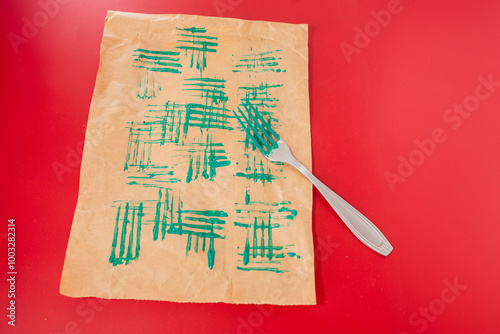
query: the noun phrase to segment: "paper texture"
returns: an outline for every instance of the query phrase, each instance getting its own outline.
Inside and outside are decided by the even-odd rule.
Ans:
[[[79,196],[68,245],[59,292],[67,296],[159,300],[182,302],[213,302],[294,305],[315,304],[314,259],[312,236],[312,187],[308,180],[291,166],[270,162],[254,147],[232,112],[247,105],[255,108],[289,145],[296,158],[311,169],[308,81],[307,25],[302,25],[183,15],[149,15],[109,11],[107,15],[101,48],[100,64],[90,110],[81,170]]]

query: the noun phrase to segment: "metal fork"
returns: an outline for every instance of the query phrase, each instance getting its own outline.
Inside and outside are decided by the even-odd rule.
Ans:
[[[288,146],[272,128],[255,106],[249,103],[245,103],[243,112],[238,106],[238,113],[233,111],[237,119],[250,138],[252,142],[262,153],[267,158],[272,161],[287,163],[293,166],[306,176],[320,192],[343,221],[356,237],[367,246],[379,254],[386,256],[390,254],[393,248],[387,239],[374,224],[356,209],[321,182],[304,166],[297,160],[293,156]]]

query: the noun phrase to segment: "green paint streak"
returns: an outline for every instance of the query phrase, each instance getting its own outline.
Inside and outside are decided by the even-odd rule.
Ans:
[[[188,252],[190,251],[191,247],[191,238],[192,236],[189,232],[188,234],[186,248],[186,256],[188,256]]]
[[[203,48],[210,46],[218,46],[218,43],[216,42],[203,41],[193,40],[177,40],[178,42],[191,43],[197,45],[202,45],[202,49]],[[190,36],[193,37],[204,37],[202,36]],[[215,50],[214,51],[215,53]]]
[[[133,122],[131,122],[131,125],[129,129],[129,135],[127,147],[124,170],[127,171],[129,166],[128,163],[130,159],[130,154],[133,138]]]
[[[289,271],[287,270],[280,270],[279,268],[271,267],[241,267],[237,266],[238,271],[239,270],[246,271],[267,271],[277,273],[284,273]]]
[[[199,235],[196,235],[196,241],[194,251],[195,249],[195,253],[198,253]]]
[[[248,205],[249,205],[250,201],[250,198],[249,191],[247,188],[245,195],[245,204]]]
[[[195,33],[206,33],[207,29],[203,27],[200,28],[196,27],[184,28],[180,28],[176,27],[177,30],[189,32],[194,34]],[[191,36],[190,34],[189,36]]]
[[[207,52],[211,52],[215,53],[216,51],[216,49],[207,48],[205,45],[201,47],[187,46],[177,46],[176,48],[184,50],[195,51],[199,51],[204,53]],[[197,68],[201,67],[198,62],[197,67]],[[192,44],[192,41],[191,42]]]
[[[123,221],[122,226],[121,238],[120,241],[119,258],[122,259],[125,251],[125,242],[127,230],[128,219],[129,203],[126,203]]]
[[[154,56],[141,54],[137,54],[135,60],[141,60],[145,59],[148,60],[167,61],[171,61],[175,62],[180,60],[181,59],[177,57],[163,56]],[[178,67],[182,67],[182,65],[178,63],[177,62],[174,66]]]
[[[272,228],[271,219],[271,215],[269,212],[269,216],[268,233],[268,259],[271,260],[272,260],[273,255],[273,251]]]
[[[264,222],[262,219],[261,230],[261,252],[260,256],[263,257],[265,256],[265,251],[264,234]]]
[[[274,57],[262,57],[258,58],[254,58],[244,59],[245,58],[240,59],[240,61],[245,62],[253,62],[257,60],[264,62],[265,61],[276,60],[276,58]],[[245,65],[235,65],[238,66],[247,66]]]
[[[208,173],[208,162],[207,151],[209,148],[209,146],[211,151],[212,149],[210,143],[209,135],[207,133],[207,145],[204,150],[203,155],[204,153],[203,166],[203,172],[202,174],[205,179],[207,179],[210,177]]]
[[[119,229],[119,221],[120,219],[121,203],[118,208],[116,217],[115,222],[115,226],[113,236],[112,244],[112,248],[110,256],[109,261],[115,267],[118,263],[115,252],[116,252],[117,241]]]
[[[293,252],[288,252],[287,255],[291,257],[297,257],[295,258],[300,259],[300,256]]]
[[[250,251],[249,238],[249,230],[247,227],[246,232],[247,230],[245,246],[244,250],[243,263],[245,265],[247,265],[249,262],[249,255]]]
[[[219,230],[225,229],[221,226],[212,226],[206,225],[194,224],[182,223],[183,227],[187,227],[200,229],[201,230],[210,230],[214,229]],[[209,219],[203,218],[186,217],[183,219],[194,221],[202,221],[209,224],[224,224],[224,222],[221,223],[217,222],[213,222],[209,220],[211,219],[219,219],[215,218],[211,218]]]
[[[179,212],[184,213],[186,213],[200,215],[218,217],[228,217],[228,215],[226,212],[218,210],[182,210]]]
[[[274,202],[258,201],[251,201],[247,204],[247,203],[244,204],[250,205],[256,205],[273,206],[280,206],[288,204],[292,204],[291,203],[290,201]]]
[[[176,56],[180,54],[180,52],[172,51],[161,51],[151,50],[139,48],[133,51],[136,52],[142,52],[146,53],[163,55],[172,56]]]
[[[148,70],[148,71],[159,72],[176,73],[178,74],[183,73],[180,70],[174,69],[167,67],[154,67],[150,66],[134,65],[134,67],[140,68],[144,68]]]
[[[192,181],[193,173],[193,158],[191,157],[189,161],[188,171],[187,174],[186,178],[186,182],[189,183]]]
[[[154,220],[153,235],[153,240],[157,241],[156,240],[158,239],[159,225],[160,215],[161,207],[161,203],[162,193],[160,188],[158,192],[158,197],[159,197],[158,201],[156,204],[156,211]]]
[[[255,258],[256,258],[257,254],[257,236],[256,232],[257,228],[257,218],[255,217],[254,219],[253,234],[252,252],[252,257]]]
[[[278,212],[290,212],[290,215],[285,216],[285,219],[292,220],[296,217],[297,213],[297,211],[296,210],[285,207],[283,207],[279,209]]]
[[[248,173],[238,172],[234,175],[238,177],[243,177],[247,179],[256,181],[260,181],[264,183],[267,182],[272,183],[272,179],[273,180],[277,179],[277,177],[267,173],[260,173],[256,172]]]
[[[140,74],[141,78],[136,91],[136,97],[142,99],[150,99],[155,98],[161,89],[161,88],[157,83],[155,79],[153,74],[151,74],[147,70],[144,74]]]
[[[214,263],[215,257],[214,242],[214,238],[210,238],[210,242],[209,249],[207,253],[208,265],[210,270],[212,270]]]
[[[166,233],[166,229],[168,224],[167,215],[167,211],[168,213],[170,209],[169,204],[169,196],[168,189],[165,189],[165,194],[164,209],[162,223],[161,230],[162,240],[166,239],[165,238]]]
[[[199,175],[200,169],[200,160],[201,160],[199,155],[198,154],[198,159],[196,161],[195,166],[196,166],[195,168],[196,172],[195,179],[197,179]]]
[[[218,82],[223,83],[227,81],[225,79],[221,79],[213,78],[204,77],[202,78],[188,78],[184,80],[187,81],[194,81],[211,82]]]
[[[198,83],[187,83],[183,85],[186,86],[195,86],[205,88],[203,87],[218,88],[225,88],[225,85],[223,84],[209,84],[202,82]],[[201,89],[183,89],[183,91],[198,90],[203,90]]]
[[[217,218],[212,218],[196,217],[192,217],[188,216],[184,218],[187,220],[205,222],[211,224],[225,224],[225,221],[222,220]],[[204,225],[199,225],[202,226]]]
[[[165,68],[172,67],[182,67],[182,64],[175,62],[166,62],[159,60],[151,61],[145,60],[141,60],[143,61],[139,61],[143,64],[150,65],[155,65],[164,66]]]
[[[177,36],[190,37],[194,37],[202,39],[216,40],[219,38],[211,36],[198,35],[182,34],[177,34]]]
[[[203,252],[205,252],[206,241],[206,237],[204,236],[203,236],[202,251]]]
[[[257,56],[263,56],[273,54],[277,52],[279,52],[284,51],[279,49],[277,50],[269,51],[258,53],[252,53],[248,55],[241,55],[244,56],[250,57]]]
[[[135,217],[135,205],[132,211],[132,220],[130,224],[131,228],[129,235],[129,237],[127,249],[127,253],[125,259],[125,264],[128,264],[129,262],[133,257],[132,250],[133,242],[134,238],[133,237],[134,233]]]
[[[135,256],[131,259],[133,260],[137,260],[139,256],[140,250],[140,245],[142,226],[142,217],[144,216],[143,209],[143,203],[142,201],[139,205],[137,216],[137,226],[136,241],[136,245]]]

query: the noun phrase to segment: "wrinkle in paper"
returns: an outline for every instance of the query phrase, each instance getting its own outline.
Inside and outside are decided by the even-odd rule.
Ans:
[[[80,188],[61,281],[60,293],[74,297],[89,297],[161,300],[183,302],[215,302],[293,305],[298,304],[315,304],[314,263],[311,222],[312,208],[312,186],[293,167],[268,161],[253,145],[231,111],[250,106],[257,109],[290,146],[295,156],[310,169],[311,163],[308,82],[307,26],[279,23],[183,15],[149,15],[109,11],[107,15],[101,48],[100,64],[91,105],[81,171]]]

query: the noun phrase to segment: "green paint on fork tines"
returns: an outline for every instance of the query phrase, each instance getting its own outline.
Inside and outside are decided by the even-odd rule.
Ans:
[[[244,111],[238,107],[238,114],[234,110],[233,112],[241,125],[256,147],[265,155],[269,154],[270,151],[278,147],[277,141],[280,139],[279,135],[273,130],[271,126],[264,118],[258,109],[252,103],[244,103],[243,105],[245,109]]]

